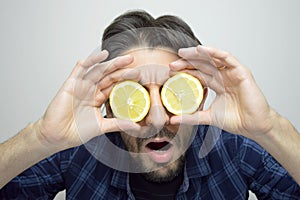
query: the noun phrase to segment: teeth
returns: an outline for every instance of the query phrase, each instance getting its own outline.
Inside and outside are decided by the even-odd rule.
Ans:
[[[162,154],[166,152],[166,150],[153,150],[155,153]]]

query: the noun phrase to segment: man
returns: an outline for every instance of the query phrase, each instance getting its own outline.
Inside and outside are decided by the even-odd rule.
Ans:
[[[250,72],[228,53],[209,47],[203,47],[185,22],[175,16],[163,16],[155,19],[146,12],[135,11],[126,13],[116,18],[103,34],[102,49],[76,65],[73,71],[49,106],[43,117],[36,122],[31,124],[10,140],[1,145],[1,199],[46,199],[53,198],[57,192],[66,189],[68,199],[196,199],[246,199],[250,188],[260,199],[298,199],[300,195],[300,177],[298,171],[300,164],[299,154],[300,136],[293,126],[270,107],[255,82]],[[203,103],[198,111],[190,115],[178,116],[173,115],[164,108],[160,98],[160,89],[164,82],[178,71],[184,71],[198,78],[206,88],[210,88],[216,92],[217,97],[207,110],[203,111]],[[115,118],[107,102],[110,93],[114,84],[128,79],[140,82],[148,91],[151,103],[149,113],[141,122],[135,123]],[[106,105],[107,118],[102,117],[99,107]],[[162,146],[167,148],[159,152],[154,152]],[[205,88],[204,99],[207,93]]]

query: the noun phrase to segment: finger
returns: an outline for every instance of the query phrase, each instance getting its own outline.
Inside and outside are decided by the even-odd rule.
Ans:
[[[209,61],[205,60],[199,60],[194,58],[194,59],[185,60],[181,59],[180,59],[169,64],[171,69],[174,70],[179,71],[185,69],[195,69],[199,70],[204,73],[212,75],[213,75],[219,72],[218,71],[216,67],[212,65]]]
[[[136,123],[133,122],[128,120],[122,120],[115,118],[105,118],[103,122],[104,125],[102,127],[101,132],[104,133],[120,131],[124,132],[129,131],[139,131],[141,130],[141,126]]]
[[[76,78],[83,77],[84,73],[85,74],[89,67],[93,66],[93,65],[102,61],[106,59],[108,55],[108,51],[104,50],[97,54],[93,54],[89,56],[89,57],[84,60],[80,61],[79,60],[71,73],[71,74],[69,78]]]
[[[75,79],[82,76],[82,73],[83,75],[86,71],[87,70],[83,68],[82,65],[84,61],[78,61],[76,64],[69,77],[70,79],[74,78]]]
[[[183,72],[191,75],[197,78],[201,83],[203,87],[208,87],[207,80],[210,80],[211,75],[206,74],[199,71],[200,70],[190,69],[184,69],[179,72]],[[170,71],[170,76],[174,76],[175,75],[179,73],[176,71]]]
[[[94,105],[94,106],[98,108],[102,106],[102,103],[103,105],[108,98],[108,95],[107,94],[102,92],[98,90],[95,94]]]
[[[100,90],[104,89],[108,87],[114,83],[120,82],[126,80],[132,80],[137,82],[139,81],[140,73],[139,71],[132,68],[126,68],[124,69],[119,69],[112,73],[107,75],[100,80],[98,84],[98,89]]]
[[[212,125],[212,121],[210,116],[210,112],[207,110],[205,111],[198,111],[190,115],[174,116],[173,115],[170,119],[170,123],[175,125],[176,124],[181,124],[198,125]]]
[[[95,67],[85,74],[84,79],[92,81],[94,83],[96,83],[108,74],[121,68],[127,66],[133,62],[133,57],[130,55],[124,55],[126,56],[121,56],[113,59],[110,61],[96,65]]]
[[[240,67],[241,65],[238,60],[229,53],[225,51],[224,51],[211,47],[197,46],[197,49],[206,51],[219,65],[221,65],[229,67]]]
[[[111,85],[104,89],[100,90],[98,89],[95,95],[95,105],[96,107],[100,107],[103,103],[105,103],[109,97],[111,92],[113,88],[116,84],[111,84]]]
[[[183,58],[187,60],[194,59],[200,60],[208,62],[210,62],[210,57],[206,51],[200,50],[199,52],[198,47],[192,47],[179,49],[178,51],[178,55]]]
[[[216,92],[218,94],[224,92],[224,87],[223,83],[222,78],[219,74],[212,75],[200,72],[199,70],[183,70],[181,71],[189,74],[197,78],[201,83],[204,88],[209,88]]]
[[[78,122],[84,122],[82,123],[77,123],[78,130],[79,136],[82,142],[84,143],[97,136],[100,135],[111,132],[130,131],[134,131],[138,132],[142,129],[141,128],[138,124],[130,121],[122,120],[114,118],[104,118],[102,117],[102,113],[100,113],[100,108],[96,108],[92,111],[95,114],[91,113],[81,113],[78,117]]]
[[[108,100],[110,94],[112,89],[113,88],[115,84],[112,85],[101,91],[99,90],[96,91],[95,96],[95,107],[99,107]]]
[[[83,61],[82,66],[84,68],[89,68],[96,64],[97,64],[103,61],[108,57],[109,53],[107,50],[103,50],[99,53],[93,53],[89,56]]]
[[[181,59],[179,59],[169,64],[170,69],[174,71],[180,71],[186,69],[195,69],[195,67],[190,64],[187,60]]]
[[[204,50],[198,47],[201,46],[199,45],[196,47],[192,47],[179,49],[178,53],[183,59],[187,60],[190,64],[191,65],[205,73],[213,75],[213,74],[217,73],[218,70],[215,63],[212,59],[210,55]],[[174,67],[177,65],[178,68],[182,67],[182,63],[178,62],[178,63],[176,63]]]
[[[215,64],[215,65],[219,70],[221,66],[222,67],[227,66],[223,64],[225,63],[220,60],[221,59],[216,58],[212,58],[212,60]]]

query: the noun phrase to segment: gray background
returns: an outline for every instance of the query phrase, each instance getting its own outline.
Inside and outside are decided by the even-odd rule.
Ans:
[[[193,0],[178,1],[170,0],[124,0],[120,1],[110,0],[105,1],[95,0],[76,1],[66,0],[25,0],[0,0],[0,25],[1,29],[0,46],[0,89],[1,93],[0,108],[1,129],[0,142],[4,141],[12,136],[29,123],[35,121],[42,116],[49,103],[78,60],[85,58],[99,45],[102,31],[110,22],[113,18],[129,9],[143,8],[156,16],[164,14],[174,14],[180,16],[189,23],[201,41],[206,45],[217,47],[228,51],[234,55],[246,66],[250,68],[271,106],[288,119],[299,129],[300,121],[298,114],[300,109],[298,87],[300,82],[298,78],[299,70],[299,57],[300,13],[300,0],[255,0],[249,1],[229,0]],[[58,199],[63,198],[63,194]]]

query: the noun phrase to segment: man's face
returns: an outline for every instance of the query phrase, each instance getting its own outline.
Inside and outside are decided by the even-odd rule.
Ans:
[[[140,74],[140,83],[148,90],[150,98],[150,109],[146,117],[139,123],[142,127],[142,131],[138,133],[130,132],[121,132],[121,136],[125,144],[128,151],[136,154],[132,154],[138,166],[144,169],[145,178],[154,182],[162,182],[171,180],[182,171],[185,158],[185,151],[189,146],[191,139],[193,126],[184,125],[171,125],[169,120],[172,115],[164,107],[161,101],[160,94],[160,90],[164,82],[170,77],[169,72],[169,63],[170,63],[178,59],[177,55],[165,50],[157,49],[143,49],[128,52],[134,57],[134,62],[128,66],[134,70],[139,70]],[[107,108],[107,115],[112,118],[112,114],[108,106]]]

